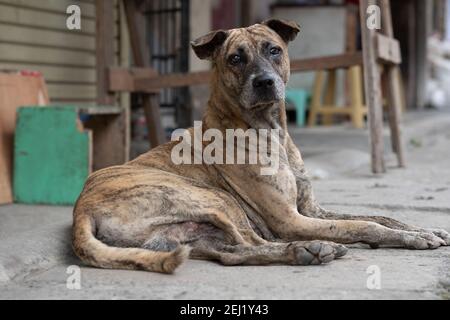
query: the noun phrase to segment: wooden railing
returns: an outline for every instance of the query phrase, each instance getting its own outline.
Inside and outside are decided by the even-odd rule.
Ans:
[[[109,90],[117,92],[123,91],[128,92],[155,93],[162,89],[167,88],[181,87],[208,84],[211,76],[211,71],[196,72],[181,74],[177,74],[159,75],[154,69],[148,68],[109,68]],[[341,68],[345,68],[357,65],[362,65],[363,61],[361,52],[352,53],[314,58],[292,60],[291,65],[291,73],[311,71],[326,70]]]

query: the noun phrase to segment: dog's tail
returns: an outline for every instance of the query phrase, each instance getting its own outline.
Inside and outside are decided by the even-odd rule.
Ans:
[[[137,248],[124,248],[112,247],[107,245],[95,238],[94,233],[95,227],[93,219],[84,214],[74,216],[72,246],[77,256],[84,262],[95,267],[111,269],[127,269],[142,270],[165,273],[171,273],[189,257],[190,248],[186,246],[179,246],[174,251],[168,252],[160,252]]]

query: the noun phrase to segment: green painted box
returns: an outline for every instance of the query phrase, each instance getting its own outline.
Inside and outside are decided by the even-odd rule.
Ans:
[[[78,197],[91,170],[91,132],[84,130],[79,120],[79,115],[77,109],[72,107],[30,107],[20,107],[17,113],[17,123],[15,137],[13,186],[15,202],[29,204],[73,205]]]

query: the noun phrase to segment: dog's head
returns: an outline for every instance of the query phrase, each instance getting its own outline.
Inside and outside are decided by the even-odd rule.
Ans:
[[[290,65],[287,47],[288,43],[295,39],[300,29],[297,23],[273,19],[245,28],[234,29],[225,31],[221,30],[215,31],[199,38],[191,43],[193,50],[200,59],[207,59],[213,62],[216,73],[229,96],[233,97],[237,103],[246,109],[251,109],[271,105],[284,99],[285,93],[285,86],[290,76]]]

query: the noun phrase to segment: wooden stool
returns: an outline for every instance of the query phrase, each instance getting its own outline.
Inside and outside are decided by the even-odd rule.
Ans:
[[[363,101],[363,93],[362,72],[360,66],[351,66],[347,71],[349,82],[350,106],[340,107],[336,105],[336,80],[337,70],[324,71],[324,70],[317,72],[315,80],[308,124],[309,127],[316,125],[318,115],[322,115],[324,125],[331,125],[333,121],[333,115],[346,115],[350,116],[352,123],[355,128],[364,128],[364,118],[367,114],[368,110]],[[325,96],[322,103],[322,93],[324,90],[325,86]],[[327,75],[327,81],[325,84],[325,78]]]

